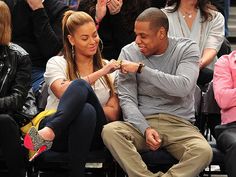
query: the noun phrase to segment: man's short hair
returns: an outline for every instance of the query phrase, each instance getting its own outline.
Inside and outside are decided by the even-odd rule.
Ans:
[[[159,9],[154,7],[152,7],[143,11],[136,19],[136,21],[150,22],[150,28],[153,29],[159,30],[161,27],[165,28],[166,32],[168,32],[169,26],[168,18],[167,17],[165,13]]]

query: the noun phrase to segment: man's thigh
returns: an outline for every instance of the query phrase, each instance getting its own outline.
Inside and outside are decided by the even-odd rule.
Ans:
[[[146,142],[144,137],[140,131],[131,124],[127,122],[121,121],[117,121],[110,123],[104,126],[105,127],[110,129],[117,134],[119,134],[119,136],[124,136],[127,141],[131,141],[137,149],[139,151],[147,150]],[[109,138],[114,138],[114,135],[110,135],[111,137]]]
[[[156,121],[153,120],[149,121],[152,127],[153,126],[158,132],[162,140],[162,144],[161,147],[163,147],[167,149],[170,153],[178,159],[182,157],[183,153],[185,153],[188,148],[197,149],[200,147],[204,147],[209,148],[209,145],[205,139],[199,131],[198,128],[193,125],[188,121],[177,117],[166,114],[159,114]]]

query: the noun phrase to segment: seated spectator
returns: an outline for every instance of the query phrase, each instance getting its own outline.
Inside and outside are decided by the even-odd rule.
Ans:
[[[54,114],[40,121],[39,126],[39,132],[33,126],[25,137],[24,142],[25,147],[32,150],[38,150],[31,160],[45,150],[50,149],[57,152],[68,152],[70,159],[70,177],[83,177],[86,159],[90,150],[98,149],[104,147],[100,134],[104,124],[107,122],[118,120],[119,116],[119,106],[118,99],[114,90],[112,75],[107,75],[120,68],[119,63],[114,60],[107,62],[102,60],[99,48],[98,49],[99,39],[95,23],[91,16],[84,12],[68,11],[64,14],[63,23],[64,55],[51,58],[47,63],[45,75],[45,80],[49,87],[49,95],[46,109],[57,110]]]
[[[215,7],[210,4],[209,0],[169,0],[167,3],[167,7],[163,10],[166,14],[169,20],[169,31],[168,36],[183,37],[189,38],[193,40],[199,45],[201,57],[199,63],[200,71],[197,83],[199,86],[203,86],[207,83],[211,81],[213,77],[213,67],[217,57],[216,57],[224,39],[224,18],[221,13],[217,12]]]
[[[224,158],[225,165],[225,169],[228,177],[236,177],[236,166],[234,162],[236,155],[236,69],[235,71],[236,65],[236,51],[233,51],[231,54],[222,56],[216,63],[215,66],[213,81],[213,86],[215,98],[218,104],[221,109],[221,125],[217,125],[215,133],[217,137],[217,145],[225,154],[225,160]]]
[[[8,5],[11,11],[12,15],[13,34],[12,41],[25,49],[29,53],[32,64],[32,81],[33,91],[37,92],[41,83],[44,81],[43,76],[45,69],[46,64],[49,58],[58,54],[62,48],[62,41],[61,20],[64,12],[68,10],[68,8],[63,2],[56,0],[13,0],[4,0]]]
[[[199,70],[198,62],[199,58],[199,51],[196,43],[187,38],[172,38],[167,36],[169,23],[166,15],[160,10],[156,8],[149,8],[143,12],[137,17],[134,30],[136,34],[135,42],[125,46],[122,50],[119,58],[123,59],[121,66],[122,73],[119,74],[117,83],[118,93],[123,114],[124,122],[120,121],[113,122],[104,126],[102,133],[103,141],[114,157],[129,177],[151,177],[164,176],[169,177],[173,176],[182,177],[195,177],[211,162],[212,156],[212,150],[208,143],[196,127],[192,124],[195,120],[194,109],[194,92]],[[146,151],[148,150],[155,151],[160,148],[164,148],[180,162],[171,167],[165,174],[161,172],[153,173],[149,170],[143,161],[138,151]]]
[[[109,60],[113,58],[118,58],[120,52],[123,47],[131,42],[135,39],[135,34],[133,30],[134,22],[136,18],[142,11],[150,6],[149,0],[81,0],[78,10],[84,11],[88,13],[93,17],[96,18],[97,23],[99,23],[99,27],[98,32],[104,46],[102,52],[103,57]]]
[[[228,37],[229,35],[228,24],[229,12],[230,4],[230,0],[210,0],[211,2],[219,11],[224,17],[225,21],[225,36]]]
[[[1,153],[4,157],[8,170],[8,177],[25,177],[26,173],[26,166],[24,157],[23,148],[21,145],[21,140],[19,126],[17,125],[17,121],[13,115],[22,108],[24,102],[30,87],[31,71],[31,64],[29,56],[26,51],[16,44],[10,43],[11,37],[11,16],[8,6],[1,0],[0,1],[0,13],[1,11],[0,20],[0,140],[1,138],[0,145]]]

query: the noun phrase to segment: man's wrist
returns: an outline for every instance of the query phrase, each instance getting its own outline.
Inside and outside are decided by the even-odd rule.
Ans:
[[[144,67],[146,66],[142,63],[139,63],[137,70],[137,73],[141,73],[143,69],[143,67]]]
[[[145,137],[146,137],[146,135],[147,131],[151,129],[151,127],[150,127],[146,128],[146,129],[144,133]]]

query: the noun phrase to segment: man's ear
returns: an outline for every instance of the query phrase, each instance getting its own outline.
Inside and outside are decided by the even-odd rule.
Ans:
[[[158,32],[159,34],[160,39],[163,40],[165,37],[166,39],[166,31],[164,27],[161,27]]]
[[[73,36],[71,35],[67,35],[68,40],[73,47],[75,45],[75,41]]]

